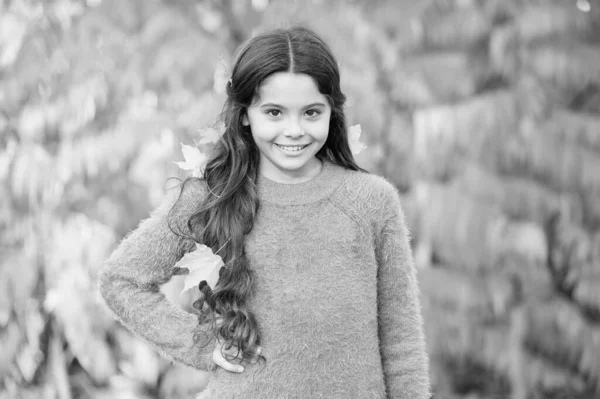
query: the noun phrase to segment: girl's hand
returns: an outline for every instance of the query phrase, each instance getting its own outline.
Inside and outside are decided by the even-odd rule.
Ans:
[[[234,345],[226,351],[223,347],[223,343],[219,341],[215,344],[215,349],[213,350],[212,359],[215,364],[220,367],[230,372],[237,373],[241,373],[244,371],[244,367],[239,364],[234,364],[225,359],[224,354],[233,358],[239,353],[237,349]],[[261,351],[261,347],[257,347],[257,354],[260,355]]]
[[[235,357],[237,354],[237,347],[233,346],[227,350],[223,349],[223,344],[222,339],[218,339],[212,354],[212,359],[215,364],[220,367],[230,372],[237,373],[242,373],[244,370],[243,366],[239,364],[234,364],[225,359],[224,354],[231,358]],[[223,318],[218,314],[216,317],[216,322],[217,326],[221,326]]]
[[[220,367],[227,371],[234,373],[241,373],[244,371],[244,367],[240,364],[236,364],[232,363],[225,358],[225,356],[231,359],[235,358],[239,355],[238,348],[233,345],[228,349],[223,348],[223,339],[218,339],[212,354],[212,359],[215,364]],[[221,325],[223,320],[222,316],[217,314],[215,322],[217,326]],[[258,357],[260,356],[262,348],[258,345],[256,351]],[[256,363],[256,361],[251,361],[250,364]]]

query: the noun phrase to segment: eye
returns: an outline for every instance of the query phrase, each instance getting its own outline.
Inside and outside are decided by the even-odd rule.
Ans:
[[[276,117],[281,115],[281,111],[277,109],[269,109],[265,112],[269,115],[273,117]]]
[[[311,117],[318,116],[321,112],[319,110],[315,109],[310,109],[306,111],[307,116]]]

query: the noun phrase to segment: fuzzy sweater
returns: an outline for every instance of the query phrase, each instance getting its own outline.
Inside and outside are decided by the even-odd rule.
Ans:
[[[194,334],[207,328],[198,324],[197,316],[186,312],[166,300],[159,287],[180,271],[172,267],[183,254],[181,239],[172,233],[167,224],[167,214],[177,199],[180,190],[172,190],[164,202],[123,241],[107,262],[101,275],[101,292],[107,303],[125,326],[151,343],[162,353],[175,360],[202,370],[213,370],[212,378],[202,398],[388,398],[421,399],[430,397],[427,357],[418,294],[416,273],[409,244],[408,233],[396,189],[383,178],[366,173],[350,171],[325,162],[321,173],[309,182],[297,184],[280,184],[261,177],[257,181],[260,205],[253,229],[245,239],[246,253],[257,278],[255,291],[248,304],[259,322],[265,364],[245,365],[244,373],[236,374],[215,367],[212,361],[213,344],[203,347],[194,343]],[[174,210],[175,219],[183,226],[202,198],[206,190],[202,180],[187,185]]]

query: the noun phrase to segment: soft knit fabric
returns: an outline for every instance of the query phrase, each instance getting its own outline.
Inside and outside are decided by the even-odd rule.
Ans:
[[[211,358],[214,344],[203,347],[194,342],[194,334],[205,331],[195,316],[168,302],[158,287],[180,271],[172,267],[183,254],[185,245],[167,226],[167,217],[180,192],[172,192],[157,210],[122,242],[106,265],[101,277],[101,291],[109,306],[129,329],[148,340],[161,352],[172,358],[201,370],[215,370],[203,398],[389,398],[420,399],[429,397],[428,365],[418,297],[418,285],[405,222],[396,190],[383,178],[366,173],[350,171],[325,161],[321,173],[310,181],[298,184],[282,184],[260,177],[257,183],[260,205],[253,229],[245,239],[246,252],[257,279],[255,292],[248,302],[261,328],[261,344],[266,360],[265,364],[245,365],[244,373],[234,374],[214,366]],[[207,191],[202,180],[186,186],[174,209],[174,217],[180,225],[184,225]]]

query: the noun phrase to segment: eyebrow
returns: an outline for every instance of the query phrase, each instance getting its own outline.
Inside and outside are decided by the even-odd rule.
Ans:
[[[260,106],[261,108],[270,107],[274,107],[284,109],[286,109],[287,108],[283,106],[275,103],[265,103]],[[303,107],[303,109],[307,109],[318,106],[324,107],[326,106],[324,103],[320,102],[315,102]]]

